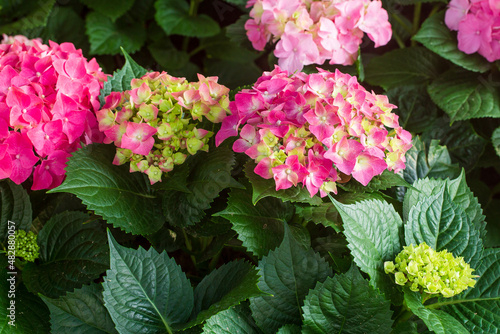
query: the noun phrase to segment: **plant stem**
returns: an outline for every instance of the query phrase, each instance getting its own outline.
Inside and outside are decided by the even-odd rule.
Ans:
[[[184,237],[186,247],[190,254],[190,257],[195,267],[196,267],[196,259],[194,255],[192,254],[192,250],[193,250],[191,241],[188,236],[184,229],[182,229]]]
[[[415,4],[414,14],[413,21],[412,36],[416,34],[420,26],[420,20],[421,14],[422,4],[423,3],[419,2]],[[416,45],[416,41],[412,40],[411,45],[414,46]]]
[[[485,301],[489,301],[500,300],[500,297],[493,297],[491,298],[486,298],[466,299],[454,300],[443,302],[434,303],[426,306],[426,308],[431,309],[437,309],[443,306],[457,304],[471,302]]]

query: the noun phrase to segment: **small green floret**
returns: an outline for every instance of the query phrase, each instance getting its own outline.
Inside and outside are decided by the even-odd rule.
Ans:
[[[408,285],[412,291],[424,292],[430,294],[441,294],[445,297],[448,298],[460,293],[466,289],[475,285],[477,275],[472,275],[473,269],[464,261],[463,257],[455,257],[446,250],[437,252],[424,242],[416,247],[412,245],[404,247],[403,251],[396,256],[395,263],[388,261],[384,263],[384,269],[387,274],[391,273],[395,273],[395,282],[399,285]]]
[[[37,235],[32,232],[27,232],[23,230],[15,230],[15,243],[16,249],[15,247],[16,257],[22,258],[26,261],[30,262],[34,262],[39,256],[39,247],[37,243]]]

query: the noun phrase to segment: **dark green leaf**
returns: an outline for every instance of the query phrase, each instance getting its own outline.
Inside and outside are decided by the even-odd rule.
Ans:
[[[311,221],[317,224],[321,224],[325,226],[330,226],[338,232],[341,230],[341,222],[339,214],[335,207],[332,203],[323,203],[319,206],[306,206],[296,205],[295,207],[297,216],[298,215],[307,221]]]
[[[283,241],[277,249],[269,252],[268,256],[263,257],[258,266],[262,278],[259,284],[259,289],[271,295],[249,299],[253,317],[264,333],[274,333],[285,324],[301,325],[301,309],[303,301],[309,290],[313,288],[317,282],[323,282],[327,277],[332,275],[332,271],[327,262],[311,249],[307,249],[301,246],[295,239],[286,227]]]
[[[149,234],[158,230],[164,223],[159,206],[151,192],[150,187],[143,174],[129,172],[128,166],[116,166],[112,164],[115,148],[110,145],[94,145],[84,147],[73,153],[67,164],[66,171],[66,179],[61,185],[50,192],[68,192],[76,195],[89,209],[102,216],[111,224],[127,232],[138,234]]]
[[[88,334],[117,333],[115,326],[107,310],[104,306],[102,294],[102,285],[93,283],[85,286],[57,299],[53,299],[41,296],[51,312],[51,329],[52,333],[83,333]]]
[[[483,254],[483,258],[481,263],[476,269],[475,274],[479,275],[475,287],[465,291],[451,300],[445,299],[439,304],[445,306],[444,310],[463,323],[466,328],[472,333],[484,334],[500,332],[500,297],[498,281],[500,280],[500,249],[486,249]]]
[[[498,156],[500,156],[500,127],[493,132],[491,140],[492,140],[492,143]]]
[[[427,149],[425,144],[418,136],[413,138],[412,147],[406,154],[406,167],[403,173],[404,178],[408,183],[413,184],[418,179],[422,179],[427,177],[442,178],[450,178],[458,176],[460,172],[459,166],[452,163],[450,156],[446,147],[439,145],[439,140],[432,140],[429,148]]]
[[[292,324],[288,324],[280,328],[276,334],[300,334],[301,332],[301,327]]]
[[[346,205],[342,204],[330,197],[337,208],[343,220],[344,233],[348,242],[348,246],[355,261],[362,271],[366,273],[370,276],[370,282],[374,287],[379,289],[389,297],[397,299],[398,294],[393,284],[384,271],[383,265],[384,261],[393,260],[402,248],[400,237],[402,222],[400,217],[391,205],[384,201],[376,200],[369,200],[350,205]]]
[[[203,334],[260,334],[260,332],[256,326],[247,307],[239,305],[221,312],[209,318],[203,328]]]
[[[399,323],[398,325],[394,327],[390,334],[418,334],[417,327],[416,323],[411,321],[407,321],[405,322]]]
[[[204,14],[200,14],[195,16],[190,12],[189,4],[185,1],[167,0],[157,0],[155,4],[156,12],[156,21],[168,35],[175,34],[192,37],[204,37],[213,36],[219,33],[220,28],[216,21]]]
[[[415,315],[421,319],[427,325],[428,329],[437,334],[470,334],[463,326],[460,322],[444,311],[426,308],[421,301],[421,295],[417,292],[413,292],[407,289],[406,288],[404,295],[405,300],[407,305]]]
[[[320,205],[323,201],[317,196],[311,197],[307,189],[299,186],[286,189],[281,189],[276,192],[276,185],[274,179],[265,179],[254,173],[255,164],[252,162],[248,162],[245,166],[245,174],[250,181],[253,189],[252,202],[255,204],[262,199],[269,196],[279,198],[284,201],[307,203],[314,205]]]
[[[375,192],[381,190],[385,190],[392,187],[397,186],[410,187],[410,184],[407,183],[403,177],[398,174],[395,174],[393,171],[386,170],[380,175],[375,176],[367,185],[368,186],[364,186],[356,180],[352,179],[348,182],[344,184],[339,184],[339,188],[340,187],[346,191],[359,193],[366,192]]]
[[[251,195],[248,190],[234,189],[229,193],[228,205],[226,209],[215,214],[229,220],[233,226],[232,229],[238,233],[238,239],[242,241],[243,246],[249,251],[259,257],[261,257],[279,245],[284,234],[284,224],[291,219],[293,212],[293,207],[288,203],[284,203],[280,200],[275,198],[266,198],[260,201],[254,207]]]
[[[46,25],[40,37],[42,37],[45,41],[50,40],[60,43],[70,41],[74,44],[76,48],[81,48],[84,55],[88,54],[89,48],[88,40],[85,34],[85,23],[82,17],[71,7],[55,6],[49,17]]]
[[[47,0],[45,1],[38,1],[34,4],[33,4],[28,13],[24,16],[15,21],[6,24],[0,25],[0,34],[14,34],[36,28],[45,26],[48,18],[53,8],[56,1],[54,0]],[[3,5],[1,10],[4,10]]]
[[[193,290],[189,281],[178,265],[164,252],[160,254],[151,248],[147,251],[141,247],[137,250],[125,248],[116,242],[110,232],[108,232],[110,251],[110,265],[111,269],[107,271],[103,284],[104,289],[103,296],[105,304],[114,322],[119,333],[123,334],[128,333],[132,334],[141,333],[171,333],[174,326],[178,327],[188,320],[193,308]]]
[[[119,70],[113,73],[113,76],[106,81],[99,95],[101,106],[103,106],[105,102],[105,97],[114,91],[120,92],[131,89],[131,80],[135,78],[139,78],[145,75],[147,71],[133,60],[123,48],[122,51],[125,57],[125,63],[123,67]]]
[[[416,246],[424,242],[436,251],[441,251],[445,249],[452,253],[456,257],[461,257],[474,268],[478,263],[481,258],[483,250],[482,242],[479,231],[474,225],[467,214],[462,208],[453,202],[446,188],[446,184],[443,184],[440,190],[435,194],[419,202],[411,208],[405,227],[405,240],[407,245],[412,244]]]
[[[87,213],[66,211],[51,218],[39,233],[37,241],[40,247],[39,263],[28,263],[23,270],[23,276],[24,282],[30,291],[34,293],[39,293],[51,298],[56,298],[83,285],[89,283],[100,276],[109,266],[109,254],[102,222],[91,221]]]
[[[385,89],[402,86],[414,86],[426,84],[437,76],[445,67],[444,61],[441,57],[422,47],[409,47],[411,48],[398,49],[388,52],[381,56],[371,59],[365,70],[366,80],[369,84],[382,86]]]
[[[386,334],[390,332],[393,321],[391,317],[393,313],[390,309],[390,303],[377,290],[373,289],[361,275],[357,267],[353,265],[347,273],[327,278],[324,283],[318,283],[314,289],[310,291],[306,298],[303,309],[304,313],[304,322],[302,333],[307,334],[339,333],[358,334],[368,333],[375,334]]]
[[[413,133],[419,133],[433,126],[436,121],[438,109],[436,105],[433,103],[424,87],[412,87],[405,86],[401,87],[396,87],[389,89],[386,93],[390,102],[398,107],[392,111],[398,115],[399,115],[399,123],[404,129]]]
[[[227,148],[223,147],[219,147],[208,152],[198,152],[189,162],[177,167],[177,172],[186,177],[185,182],[187,189],[191,192],[187,193],[182,191],[168,190],[163,194],[163,205],[164,213],[169,223],[175,226],[188,226],[200,221],[205,215],[204,210],[208,209],[213,200],[218,197],[221,191],[226,188],[237,185],[231,175],[231,170],[235,161],[233,152]]]
[[[30,200],[26,192],[21,185],[17,185],[10,180],[5,180],[0,183],[0,206],[1,212],[0,219],[0,243],[4,243],[6,239],[9,226],[14,226],[16,230],[29,230],[32,222],[32,208]]]
[[[458,49],[458,43],[456,35],[445,25],[444,20],[445,11],[433,15],[425,20],[417,34],[412,38],[421,43],[430,50],[458,65],[468,70],[478,72],[486,72],[490,67],[490,63],[482,56],[476,53],[469,55]]]
[[[25,334],[38,333],[42,334],[50,332],[49,311],[47,307],[39,297],[29,292],[24,285],[20,282],[20,276],[11,275],[1,265],[0,280],[0,293],[2,297],[0,297],[0,333],[5,334]],[[10,281],[6,281],[12,277],[16,280],[17,284],[11,289]],[[5,259],[4,254],[0,254],[1,258]],[[13,291],[16,296],[9,295]],[[15,304],[11,306],[11,301]],[[9,321],[13,322],[9,325]],[[16,325],[13,328],[12,324]],[[6,317],[11,315],[13,317]],[[11,310],[6,309],[11,308]]]
[[[114,21],[121,16],[131,8],[135,0],[108,0],[104,1],[98,0],[81,0],[84,4],[98,12],[107,16],[113,21]]]
[[[449,153],[453,161],[461,163],[459,164],[468,171],[474,168],[484,151],[487,143],[487,140],[477,134],[470,121],[466,121],[454,122],[451,126],[449,123],[449,119],[447,117],[440,120],[428,131],[422,134],[422,140],[429,142],[435,138],[439,139],[441,144],[447,147]]]
[[[187,325],[190,327],[196,324],[200,324],[209,318],[224,310],[236,305],[249,298],[264,295],[259,289],[257,285],[259,278],[258,272],[252,264],[241,261],[233,261],[222,266],[212,272],[199,283],[194,292],[194,298],[195,302],[191,317],[193,320]]]
[[[86,16],[86,32],[89,37],[91,48],[89,53],[100,55],[115,55],[120,53],[120,47],[122,47],[129,53],[133,53],[139,50],[146,41],[146,31],[141,23],[136,21],[131,17],[126,15],[114,22],[108,17],[102,14],[93,11]]]
[[[227,37],[224,31],[216,36],[205,38],[200,41],[200,48],[204,48],[207,54],[207,57],[232,62],[243,63],[247,65],[255,60],[259,55],[255,50],[250,50],[239,45],[239,44],[232,41]]]
[[[428,178],[416,181],[413,185],[414,189],[409,189],[404,199],[403,208],[403,213],[404,221],[408,221],[408,215],[412,207],[420,202],[422,202],[428,198],[437,194],[441,191],[443,184],[445,184],[446,190],[454,203],[467,213],[476,230],[478,230],[482,238],[485,234],[485,227],[484,216],[480,205],[477,199],[466,184],[465,173],[462,169],[461,175],[456,179],[449,181],[429,179]]]
[[[473,118],[490,117],[500,117],[500,96],[497,83],[490,77],[487,79],[479,74],[463,70],[453,69],[441,75],[429,85],[428,90],[429,94],[434,102],[449,115],[451,121],[464,120]]]
[[[198,67],[189,61],[189,53],[177,49],[168,38],[164,38],[148,45],[148,49],[155,60],[161,66],[171,75],[181,77],[190,77],[199,72]]]
[[[237,87],[252,84],[262,75],[262,70],[253,62],[247,62],[243,67],[241,61],[228,61],[217,59],[209,59],[205,59],[206,72],[210,75],[218,76],[220,81],[229,88],[233,89]]]

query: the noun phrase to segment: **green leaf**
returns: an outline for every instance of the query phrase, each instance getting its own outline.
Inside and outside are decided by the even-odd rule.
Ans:
[[[113,21],[127,12],[131,8],[135,1],[136,0],[109,0],[105,1],[97,0],[81,0],[83,3],[92,9],[108,17]]]
[[[498,129],[495,129],[491,137],[492,143],[498,156],[500,156],[500,127],[496,128]]]
[[[251,195],[248,191],[233,188],[229,194],[227,209],[215,214],[215,216],[219,216],[229,220],[233,226],[232,229],[238,233],[238,239],[242,241],[243,246],[250,252],[259,257],[261,257],[279,245],[284,234],[284,224],[291,219],[293,212],[293,207],[288,203],[284,203],[280,200],[275,198],[267,198],[260,201],[255,205],[252,204]]]
[[[301,327],[292,324],[288,324],[280,328],[276,334],[300,334],[301,332]]]
[[[103,88],[101,89],[99,99],[100,99],[101,107],[104,105],[106,96],[115,91],[120,92],[131,89],[131,80],[135,78],[139,78],[145,75],[147,71],[142,67],[135,62],[124,49],[120,49],[124,55],[125,59],[125,63],[123,67],[119,70],[114,72],[112,77],[107,80],[104,84]]]
[[[375,334],[386,334],[390,332],[393,321],[391,317],[393,313],[390,309],[390,302],[384,299],[383,295],[371,287],[367,281],[362,277],[357,267],[353,265],[347,273],[327,278],[324,283],[318,283],[314,289],[310,291],[306,298],[303,309],[304,313],[304,322],[302,333],[307,334],[339,333],[358,334],[368,333]]]
[[[354,259],[355,263],[359,266],[361,270],[369,275],[371,284],[396,301],[398,294],[393,283],[385,273],[383,267],[384,261],[392,261],[401,250],[402,246],[400,240],[402,222],[400,217],[391,205],[384,201],[376,200],[369,200],[350,205],[345,205],[338,202],[330,197],[337,208],[343,220],[344,233],[348,242],[348,246]]]
[[[193,290],[189,281],[178,265],[164,252],[160,254],[151,248],[147,251],[139,246],[139,250],[129,249],[119,245],[108,230],[110,250],[110,265],[111,269],[107,271],[103,284],[104,289],[103,296],[104,302],[116,326],[117,331],[122,334],[128,333],[132,334],[141,333],[171,333],[174,326],[178,327],[188,320],[193,308]]]
[[[485,235],[485,217],[482,213],[482,210],[477,198],[474,195],[466,183],[465,173],[463,169],[461,175],[456,179],[449,181],[428,179],[418,180],[413,185],[414,189],[408,189],[407,193],[404,199],[403,208],[403,213],[404,221],[408,221],[408,216],[410,211],[413,206],[440,192],[444,183],[451,200],[467,214],[478,232],[479,232],[482,239]]]
[[[479,333],[483,334],[500,332],[500,297],[498,281],[500,280],[500,249],[494,248],[484,250],[482,263],[476,268],[475,274],[479,275],[475,287],[465,291],[451,300],[445,299],[441,302],[436,304],[441,306],[447,312],[463,323],[466,328],[472,333]]]
[[[209,274],[199,283],[194,292],[194,299],[195,301],[191,317],[194,320],[189,323],[187,327],[202,323],[209,318],[224,310],[236,305],[249,298],[265,295],[257,286],[259,279],[258,271],[250,263],[242,261],[233,261],[223,265]]]
[[[220,82],[223,82],[228,88],[234,89],[238,87],[253,84],[262,74],[262,70],[253,61],[245,63],[243,67],[241,62],[234,59],[230,61],[218,59],[213,59],[205,58],[204,64],[206,68],[206,72],[210,75],[214,75],[219,77]]]
[[[436,251],[448,250],[456,257],[461,257],[474,268],[481,258],[483,250],[483,246],[479,231],[474,225],[467,214],[462,208],[453,202],[446,188],[446,184],[443,184],[440,190],[435,194],[419,202],[411,208],[405,227],[405,240],[407,245],[412,244],[416,246],[424,242]]]
[[[204,14],[200,14],[195,16],[190,12],[189,4],[185,1],[167,0],[157,0],[155,3],[156,13],[155,17],[156,21],[166,33],[168,35],[176,34],[191,37],[204,37],[213,36],[219,33],[220,28],[216,21]]]
[[[463,326],[460,322],[444,311],[426,308],[421,301],[421,295],[417,292],[413,292],[406,288],[404,294],[405,301],[410,310],[426,324],[429,330],[430,330],[437,334],[471,334]]]
[[[190,56],[187,52],[179,50],[173,45],[169,38],[164,38],[148,45],[148,49],[156,62],[166,70],[171,75],[181,77],[191,77],[196,75],[199,71],[198,67],[189,61]]]
[[[48,0],[44,1],[38,1],[32,5],[31,10],[24,16],[15,21],[6,24],[0,25],[0,34],[11,34],[11,35],[36,28],[45,26],[48,18],[56,2],[55,0]]]
[[[51,40],[60,43],[71,41],[77,49],[81,48],[84,55],[88,54],[89,48],[88,40],[85,34],[85,24],[84,20],[75,10],[75,9],[69,6],[55,6],[52,11],[44,28],[40,36],[46,41]]]
[[[403,87],[393,87],[386,92],[387,97],[391,103],[396,105],[398,108],[392,111],[398,115],[399,115],[399,123],[404,129],[413,133],[420,133],[433,126],[437,120],[438,110],[437,106],[432,101],[429,96],[425,87],[401,86]]]
[[[400,86],[413,86],[424,85],[437,76],[446,67],[443,59],[430,51],[422,47],[411,47],[402,49],[396,49],[385,54],[371,59],[365,69],[366,81],[371,84],[380,86],[387,90],[387,89]]]
[[[157,231],[164,223],[159,206],[151,192],[149,183],[141,173],[130,173],[128,166],[116,166],[112,164],[115,148],[111,145],[94,145],[84,147],[73,153],[67,164],[65,181],[50,192],[66,192],[74,194],[91,210],[100,215],[109,223],[129,233],[146,235]]]
[[[395,186],[411,187],[411,185],[400,175],[388,170],[384,170],[384,172],[380,175],[375,176],[368,184],[367,186],[364,186],[360,183],[354,179],[352,179],[348,182],[344,184],[339,184],[339,187],[347,191],[352,192],[358,193],[369,192],[374,192],[388,189]]]
[[[339,214],[334,205],[330,203],[323,203],[319,206],[305,206],[297,205],[295,206],[296,214],[307,221],[311,221],[316,224],[320,224],[331,227],[338,232],[340,231],[342,226]]]
[[[292,235],[290,230],[286,227],[284,239],[280,246],[261,259],[258,266],[262,278],[259,283],[259,289],[271,295],[252,298],[249,300],[253,318],[264,333],[274,333],[285,324],[301,325],[301,309],[303,301],[309,290],[313,288],[317,282],[322,282],[333,273],[327,262],[317,253],[300,245]]]
[[[104,306],[102,294],[102,285],[93,282],[91,285],[84,285],[81,289],[77,289],[58,299],[53,299],[42,296],[41,297],[49,308],[51,315],[51,329],[52,333],[79,333],[94,334],[107,333],[117,333],[115,326],[107,310]]]
[[[26,192],[22,186],[14,183],[9,179],[0,182],[0,206],[1,212],[0,217],[0,243],[4,243],[6,239],[9,226],[15,226],[15,230],[24,230],[28,231],[30,229],[32,221],[32,208],[30,200]],[[14,225],[8,223],[11,221]]]
[[[89,53],[99,55],[115,55],[120,53],[121,46],[129,53],[133,53],[139,50],[146,41],[146,31],[141,22],[136,22],[131,16],[126,15],[113,22],[108,16],[95,12],[91,12],[86,17],[86,32],[89,38],[91,48]]]
[[[211,58],[234,62],[243,63],[247,65],[255,60],[259,55],[259,53],[252,49],[252,50],[242,47],[238,43],[231,41],[223,30],[221,33],[215,36],[201,39],[200,42],[200,48],[204,48],[208,57]]]
[[[427,177],[442,178],[449,178],[457,176],[459,173],[459,166],[452,163],[451,159],[446,146],[440,146],[438,140],[432,140],[429,148],[427,150],[425,143],[421,141],[420,136],[414,137],[412,142],[413,146],[408,151],[405,156],[406,160],[406,167],[403,173],[404,178],[408,183],[413,184],[418,179],[422,179]]]
[[[418,334],[417,327],[416,323],[411,321],[408,321],[400,323],[394,327],[390,334]]]
[[[16,279],[17,285],[13,288],[15,291],[15,296],[8,296],[11,291],[10,286],[10,282],[6,280],[12,277],[2,265],[0,275],[0,293],[2,297],[0,299],[0,334],[7,334],[50,333],[49,312],[47,307],[39,297],[29,292],[24,285],[20,281],[20,275]],[[11,310],[7,310],[8,307],[14,308],[12,318],[6,317],[11,314]],[[15,328],[8,323],[14,319]],[[11,306],[11,301],[15,302],[14,306]],[[0,256],[6,259],[2,253]]]
[[[449,115],[452,121],[462,120],[485,117],[500,117],[500,96],[497,83],[490,77],[486,79],[479,74],[463,70],[456,69],[452,69],[441,75],[428,86],[428,92],[434,102]]]
[[[238,305],[217,314],[208,319],[203,328],[203,334],[258,334],[260,333],[255,324],[248,309],[242,305]]]
[[[428,131],[422,134],[422,141],[430,142],[435,138],[439,139],[441,144],[446,146],[453,161],[457,162],[464,168],[469,171],[475,167],[484,151],[487,143],[487,140],[480,136],[475,130],[470,121],[465,121],[455,122],[450,126],[448,116],[440,120]]]
[[[415,40],[419,42],[432,51],[444,58],[449,60],[459,66],[471,71],[480,72],[486,72],[490,67],[490,63],[483,57],[477,53],[469,55],[463,52],[458,49],[458,43],[456,35],[444,24],[444,18],[445,12],[443,11],[433,15],[426,19],[418,32],[413,38]]]
[[[253,190],[252,203],[255,204],[262,199],[270,196],[273,197],[278,198],[284,201],[307,203],[313,205],[320,205],[323,201],[317,196],[311,197],[307,189],[299,186],[286,189],[281,189],[276,192],[276,185],[274,179],[265,179],[254,173],[255,163],[249,161],[245,166],[245,174],[252,185]]]
[[[188,162],[177,167],[176,173],[184,175],[187,189],[191,192],[171,190],[164,191],[163,200],[163,207],[165,216],[170,224],[177,226],[188,226],[200,221],[205,215],[205,210],[210,208],[210,205],[215,198],[218,197],[221,191],[229,187],[238,185],[231,176],[231,170],[235,161],[233,152],[229,149],[225,147],[220,147],[207,152],[199,152]],[[177,174],[171,177],[175,178]]]
[[[109,256],[102,222],[91,221],[87,213],[66,211],[51,218],[39,233],[37,241],[40,247],[40,256],[37,264],[28,262],[23,270],[23,280],[29,290],[34,293],[39,293],[51,298],[56,298],[96,279],[109,267]]]

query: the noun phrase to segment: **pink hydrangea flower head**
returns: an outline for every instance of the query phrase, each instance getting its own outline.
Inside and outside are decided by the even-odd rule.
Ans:
[[[10,163],[12,168],[9,173],[1,174],[2,178],[9,178],[14,182],[19,184],[33,177],[33,189],[48,189],[58,186],[64,178],[64,167],[57,168],[55,174],[47,171],[53,164],[57,156],[68,156],[83,143],[102,142],[103,135],[99,131],[95,113],[100,104],[98,98],[100,91],[107,76],[101,70],[95,60],[88,61],[82,55],[81,50],[77,50],[72,43],[59,44],[52,42],[45,46],[40,40],[30,40],[23,36],[8,37],[4,35],[0,50],[0,145],[8,145],[7,154],[3,155],[5,168]],[[60,160],[62,165],[66,165],[66,159]]]
[[[397,117],[390,111],[396,107],[388,102],[387,97],[370,93],[360,85],[355,78],[337,71],[333,73],[322,70],[315,74],[296,73],[291,75],[277,67],[271,72],[265,72],[250,89],[237,93],[231,109],[233,114],[225,119],[217,136],[217,145],[230,136],[239,136],[233,145],[234,152],[243,152],[257,163],[254,172],[263,178],[274,179],[277,190],[298,186],[306,187],[312,197],[319,192],[322,197],[337,190],[336,182],[347,182],[351,177],[365,185],[375,176],[381,174],[385,169],[398,171],[405,167],[404,155],[411,146],[411,135],[399,126]]]
[[[209,151],[208,143],[214,132],[203,129],[201,125],[206,119],[213,123],[223,122],[216,141],[220,141],[237,134],[238,121],[238,115],[229,115],[228,88],[218,83],[218,78],[198,75],[199,82],[189,82],[185,79],[173,77],[164,72],[149,72],[142,77],[131,80],[131,90],[108,97],[103,108],[96,113],[99,128],[104,131],[104,142],[113,144],[117,147],[113,164],[120,164],[130,163],[130,171],[145,173],[148,177],[151,184],[161,181],[163,175],[173,170],[175,165],[182,164],[189,155],[193,155],[200,151]]]
[[[327,60],[332,64],[351,65],[356,58],[358,49],[362,41],[363,34],[367,33],[369,38],[375,42],[375,48],[387,44],[392,35],[392,29],[388,19],[388,13],[383,9],[381,0],[337,0],[333,1],[287,0],[256,0],[247,3],[251,7],[250,16],[245,25],[248,37],[255,49],[263,50],[268,42],[276,43],[274,54],[278,59],[278,63],[280,67],[291,72],[299,71],[307,64],[321,64]]]

